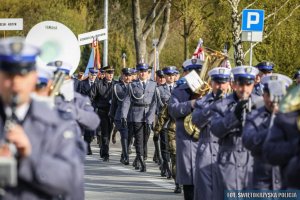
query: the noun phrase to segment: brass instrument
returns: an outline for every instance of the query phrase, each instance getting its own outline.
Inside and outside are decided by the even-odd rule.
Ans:
[[[293,112],[296,111],[300,111],[300,86],[298,85],[289,91],[288,93],[283,99],[280,103],[279,108],[279,110],[283,113]],[[300,116],[299,114],[297,121],[297,125],[299,132],[300,130]]]
[[[62,85],[64,82],[66,75],[64,72],[60,71],[59,71],[55,74],[53,82],[50,89],[50,97],[52,97],[56,96],[60,93],[60,89]]]
[[[216,67],[219,67],[225,60],[226,62],[227,56],[223,53],[219,52],[206,47],[204,47],[205,59],[204,65],[203,66],[201,70],[200,77],[202,81],[203,79],[203,83],[199,88],[198,87],[194,93],[198,94],[200,98],[204,96],[209,92],[211,91],[211,88],[209,84],[208,85],[209,79],[208,72],[212,69]],[[184,118],[184,127],[187,133],[196,140],[198,140],[200,135],[200,131],[192,122],[192,114],[190,114]]]

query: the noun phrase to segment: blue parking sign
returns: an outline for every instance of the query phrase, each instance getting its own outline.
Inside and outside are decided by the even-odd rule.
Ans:
[[[242,13],[242,31],[257,32],[263,32],[264,24],[264,10],[250,9],[244,9]]]

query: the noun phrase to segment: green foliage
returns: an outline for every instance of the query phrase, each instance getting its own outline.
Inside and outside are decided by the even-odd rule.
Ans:
[[[169,35],[164,48],[161,52],[160,57],[160,66],[175,65],[179,68],[184,60],[184,37],[181,36],[184,32],[183,17],[186,16],[191,20],[195,21],[192,25],[193,32],[189,36],[189,54],[192,54],[200,37],[204,39],[204,45],[217,50],[222,50],[226,41],[230,43],[229,57],[233,58],[231,16],[231,8],[227,0],[173,0],[171,10],[171,18]],[[42,21],[49,20],[58,21],[66,25],[73,31],[75,35],[86,32],[103,28],[103,0],[21,0],[1,0],[0,14],[0,18],[24,18],[24,31],[7,31],[5,35],[10,36],[16,35],[25,36],[34,25]],[[277,26],[280,20],[288,16],[295,5],[299,4],[299,0],[290,0],[287,5],[266,21],[265,26],[265,35],[274,30],[272,34],[261,43],[254,47],[254,52],[255,60],[253,64],[260,61],[267,60],[274,62],[276,65],[276,71],[284,74],[291,75],[294,73],[296,67],[300,67],[300,42],[299,38],[300,32],[300,9],[296,12],[287,20],[283,23]],[[109,51],[108,62],[116,68],[117,76],[122,68],[122,53],[127,53],[127,67],[135,67],[135,52],[133,36],[131,0],[109,0]],[[261,0],[254,4],[251,8],[264,9],[268,15],[279,9],[287,0],[281,0],[275,1]],[[83,71],[87,65],[91,50],[90,45],[81,47],[82,54],[80,66],[77,71]],[[150,8],[154,0],[140,0],[141,8],[141,13],[143,17]],[[246,6],[253,1],[241,0],[239,6],[239,13]],[[249,43],[243,43],[245,52],[249,49]],[[183,11],[184,2],[188,2],[189,8]],[[157,31],[160,27],[162,20],[159,20],[156,26]],[[103,44],[100,42],[100,52],[103,52]],[[246,57],[246,63],[250,58]],[[151,36],[148,41],[151,43]],[[152,37],[159,37],[155,35]]]

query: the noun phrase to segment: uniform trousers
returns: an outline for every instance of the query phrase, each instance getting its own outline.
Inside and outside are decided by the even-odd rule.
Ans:
[[[148,127],[146,123],[144,122],[133,122],[132,125],[132,130],[135,136],[135,140],[136,154],[138,157],[141,156],[147,156],[147,144],[150,134],[150,130],[149,132]]]
[[[102,155],[101,156],[101,157],[106,158],[110,157],[109,156],[109,146],[111,137],[112,127],[112,121],[108,115],[108,111],[102,110],[98,110],[98,114],[100,118],[101,139],[101,147],[100,145],[101,150],[100,150]]]

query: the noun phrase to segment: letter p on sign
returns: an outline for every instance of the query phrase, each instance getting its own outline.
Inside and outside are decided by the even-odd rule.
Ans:
[[[264,10],[247,9],[242,11],[242,31],[257,32],[263,32],[264,22]]]

